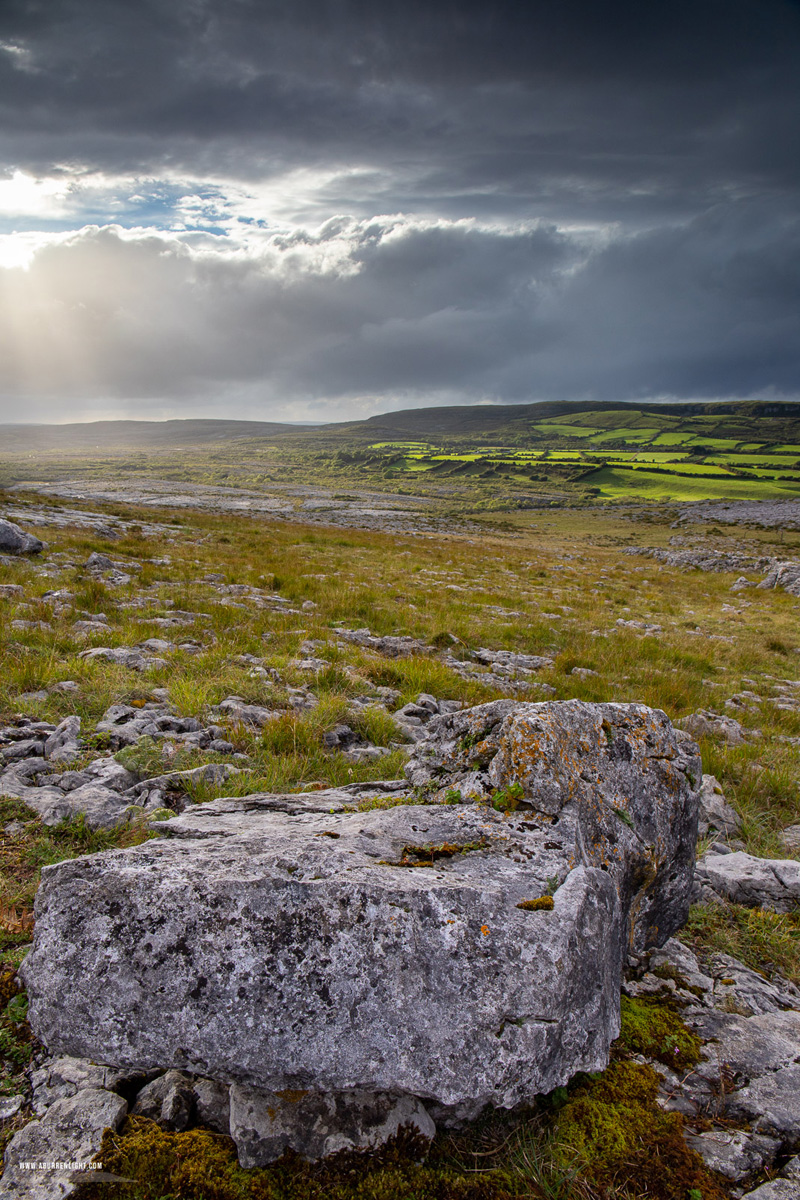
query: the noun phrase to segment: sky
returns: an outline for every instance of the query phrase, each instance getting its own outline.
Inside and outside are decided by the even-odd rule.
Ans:
[[[115,418],[221,417],[293,421],[347,420],[401,408],[562,400],[636,401],[800,397],[800,3],[793,0],[346,0],[2,0],[0,7],[0,421],[69,421]]]

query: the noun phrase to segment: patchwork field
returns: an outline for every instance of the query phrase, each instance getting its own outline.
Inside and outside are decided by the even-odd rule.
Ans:
[[[685,405],[540,404],[411,410],[344,424],[309,427],[224,421],[108,422],[82,426],[6,426],[0,440],[0,484],[39,483],[160,480],[260,490],[285,501],[303,487],[425,496],[451,517],[519,509],[534,505],[635,499],[688,501],[731,498],[772,500],[800,496],[800,414],[792,403],[740,402],[729,404]]]

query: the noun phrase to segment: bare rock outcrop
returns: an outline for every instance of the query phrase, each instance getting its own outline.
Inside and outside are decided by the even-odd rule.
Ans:
[[[349,1130],[359,1105],[370,1130],[394,1130],[403,1112],[424,1133],[427,1107],[441,1120],[476,1114],[483,1106],[511,1107],[566,1082],[576,1071],[601,1069],[619,1027],[619,986],[624,957],[661,943],[685,921],[691,889],[701,770],[693,743],[676,735],[664,714],[636,705],[500,702],[433,718],[429,740],[418,744],[410,774],[427,773],[432,802],[359,812],[340,801],[321,811],[324,793],[287,798],[273,808],[268,797],[227,799],[200,820],[201,805],[160,827],[173,837],[45,867],[37,900],[35,942],[23,968],[32,1027],[51,1051],[137,1071],[179,1070],[238,1089],[230,1120],[242,1162],[267,1161],[293,1145],[312,1158],[334,1144],[373,1145],[372,1132],[337,1143],[336,1113]],[[253,1093],[268,1096],[288,1090],[309,1093],[308,1122],[268,1130]],[[436,803],[435,789],[465,787],[461,802]],[[244,1098],[259,1120],[241,1120]]]

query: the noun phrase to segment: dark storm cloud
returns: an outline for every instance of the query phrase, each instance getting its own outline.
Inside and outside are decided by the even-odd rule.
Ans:
[[[278,404],[332,404],[341,416],[350,404],[482,399],[678,397],[800,392],[796,330],[800,255],[797,137],[800,126],[800,8],[782,0],[676,0],[539,3],[383,3],[349,0],[6,0],[0,10],[0,164],[48,176],[142,176],[155,181],[147,210],[117,197],[104,220],[87,200],[83,223],[151,225],[151,237],[94,228],[39,251],[28,272],[0,270],[0,395],[85,398],[88,406],[132,397],[187,405],[212,394],[270,415]],[[204,196],[203,181],[223,198],[205,222],[225,232],[217,241],[168,233],[182,189]],[[256,196],[245,216],[225,218],[226,188],[239,186]],[[263,217],[272,234],[236,245],[235,224]],[[14,217],[15,228],[51,228]]]
[[[619,201],[625,211],[691,208],[718,188],[786,186],[797,179],[798,55],[800,24],[795,6],[771,0],[711,0],[597,5],[594,0],[566,0],[562,3],[362,3],[244,0],[6,0],[0,15],[0,40],[15,47],[0,63],[0,146],[7,161],[40,166],[73,158],[100,169],[149,170],[166,163],[189,170],[221,170],[247,177],[299,164],[353,161],[376,163],[414,179],[404,198],[462,210],[477,192],[481,208],[522,213],[531,203],[559,210],[533,214],[563,217],[564,206],[589,213],[597,202],[607,219]]]

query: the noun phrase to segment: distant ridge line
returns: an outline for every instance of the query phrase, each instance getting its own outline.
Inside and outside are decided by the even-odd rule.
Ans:
[[[126,419],[58,424],[0,423],[0,452],[90,449],[121,450],[171,448],[231,440],[328,431],[354,435],[361,431],[366,437],[392,436],[477,434],[508,427],[510,432],[519,432],[530,423],[564,415],[627,410],[638,413],[681,417],[738,415],[750,418],[800,415],[800,402],[791,400],[742,400],[734,401],[683,402],[667,403],[623,401],[541,401],[527,404],[463,405],[402,409],[357,420],[313,424],[216,418],[174,418],[162,421]]]

